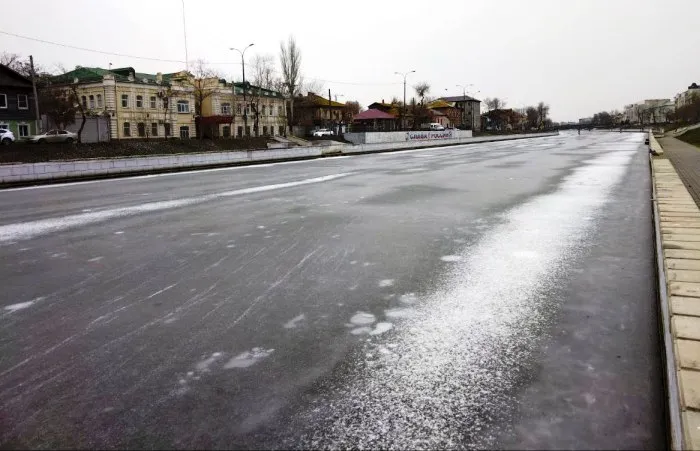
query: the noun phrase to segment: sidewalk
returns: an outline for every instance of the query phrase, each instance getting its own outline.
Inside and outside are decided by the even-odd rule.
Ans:
[[[652,160],[657,239],[660,238],[660,299],[667,365],[668,404],[671,430],[671,449],[700,449],[700,210],[696,203],[700,194],[700,150],[673,138],[665,138],[660,141],[668,158],[656,158]]]
[[[658,140],[667,156],[671,162],[690,194],[700,207],[700,148],[671,137],[665,137]]]

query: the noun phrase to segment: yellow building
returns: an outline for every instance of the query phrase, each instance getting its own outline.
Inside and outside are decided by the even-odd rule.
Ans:
[[[185,139],[196,137],[194,88],[191,76],[184,71],[170,74],[154,74],[137,73],[133,68],[129,67],[108,70],[99,68],[78,67],[74,70],[52,78],[51,87],[58,87],[74,85],[80,101],[91,116],[105,116],[109,118],[110,133],[111,139],[155,138],[178,137]]]
[[[286,136],[287,131],[286,102],[282,94],[276,91],[259,87],[246,83],[245,100],[243,83],[229,83],[222,79],[210,78],[195,81],[195,102],[201,102],[200,130],[204,136],[211,137],[278,136]]]

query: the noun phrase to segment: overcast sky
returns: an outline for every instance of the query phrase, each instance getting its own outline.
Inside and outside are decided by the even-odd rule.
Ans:
[[[241,78],[240,55],[227,49],[256,43],[245,55],[248,62],[257,53],[278,56],[280,40],[294,34],[302,51],[302,70],[306,77],[322,80],[325,96],[329,88],[343,100],[358,100],[362,105],[404,94],[401,78],[393,72],[416,70],[408,79],[407,95],[410,99],[415,82],[426,81],[431,85],[430,96],[462,95],[456,84],[474,84],[468,88],[476,98],[499,96],[512,108],[544,101],[551,105],[551,117],[556,121],[577,120],[602,110],[621,109],[624,104],[648,98],[671,98],[694,81],[700,83],[700,0],[586,0],[412,1],[356,0],[349,2],[274,0],[259,1],[221,0],[184,0],[189,59],[204,58],[228,78]],[[181,0],[25,0],[11,9],[0,26],[0,31],[107,52],[180,61],[185,59]],[[54,69],[58,63],[70,69],[76,65],[108,67],[133,66],[138,72],[173,72],[185,67],[183,62],[163,62],[108,55],[56,46],[0,34],[0,50],[26,55],[33,54],[37,63]]]

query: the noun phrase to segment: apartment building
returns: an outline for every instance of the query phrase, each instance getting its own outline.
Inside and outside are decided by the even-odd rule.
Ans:
[[[100,116],[109,118],[110,139],[159,138],[178,137],[184,139],[196,137],[194,102],[194,87],[191,82],[191,75],[186,72],[149,74],[136,72],[132,67],[109,69],[82,67],[78,66],[75,70],[50,78],[50,88],[66,88],[75,87],[79,100],[89,116]]]
[[[253,85],[249,83],[243,84],[238,82],[230,83],[223,79],[210,78],[196,81],[195,97],[197,102],[201,101],[201,116],[198,120],[201,133],[205,136],[214,138],[272,136],[287,136],[287,119],[286,102],[282,94],[276,91]]]

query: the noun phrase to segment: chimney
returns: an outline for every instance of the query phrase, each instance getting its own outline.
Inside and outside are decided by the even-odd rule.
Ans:
[[[158,83],[162,83],[162,74],[161,72],[157,72],[156,75],[156,82]]]

